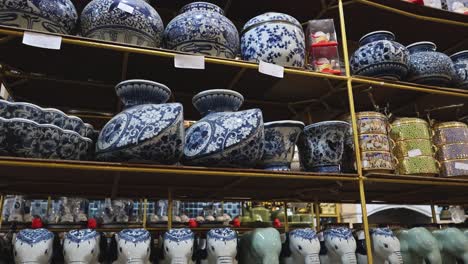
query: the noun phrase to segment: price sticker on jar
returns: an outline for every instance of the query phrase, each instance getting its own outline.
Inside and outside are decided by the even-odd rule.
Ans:
[[[454,164],[455,169],[465,170],[468,171],[468,164],[460,162],[455,162],[455,166]]]
[[[422,151],[419,149],[413,149],[409,151],[408,152],[408,156],[411,157],[415,157],[420,156],[422,155]]]
[[[128,13],[133,14],[134,10],[134,7],[133,7],[122,2],[120,2],[117,7],[118,8],[123,11]]]
[[[58,36],[40,33],[24,31],[23,39],[22,43],[26,45],[47,49],[59,50],[61,49],[62,37]]]
[[[273,76],[279,78],[284,78],[284,67],[279,65],[274,64],[265,62],[264,61],[260,61],[259,66],[259,72],[268,75]]]

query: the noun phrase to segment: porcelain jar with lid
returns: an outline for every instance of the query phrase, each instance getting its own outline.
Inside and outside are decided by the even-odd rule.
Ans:
[[[468,89],[468,50],[464,50],[456,53],[450,56],[454,64],[455,75],[454,77],[455,85],[459,88],[464,89]]]
[[[452,60],[448,56],[443,53],[436,51],[436,46],[433,42],[423,41],[406,46],[410,53],[409,60],[409,73],[407,79],[408,81],[416,83],[430,85],[446,87],[450,85],[452,78],[454,69]]]
[[[117,95],[121,98],[126,108],[120,113],[113,118],[105,125],[100,134],[96,146],[96,155],[97,159],[107,161],[130,161],[163,164],[173,164],[178,162],[183,152],[184,141],[183,112],[183,106],[179,103],[164,103],[169,99],[171,92],[169,88],[162,84],[156,82],[145,80],[128,80],[117,84],[116,89]]]
[[[199,111],[203,118],[189,128],[186,133],[184,152],[184,164],[210,166],[247,167],[254,167],[263,155],[264,137],[263,115],[260,109],[252,109],[241,111],[237,111],[243,103],[244,99],[242,95],[232,90],[214,89],[216,90],[206,90],[194,96],[192,101],[195,108]]]
[[[234,24],[229,19],[224,16],[224,12],[221,8],[214,4],[205,2],[196,2],[185,5],[180,11],[179,15],[169,22],[164,32],[164,44],[166,48],[186,52],[229,58],[235,58],[238,53],[239,47],[239,34]]]
[[[401,80],[407,75],[408,69],[408,62],[409,52],[403,45],[395,41],[395,36],[392,32],[386,31],[374,31],[363,36],[359,41],[359,47],[351,57],[350,62],[351,71],[354,75],[358,75],[383,78],[393,80]]]
[[[243,27],[241,35],[241,55],[244,60],[257,62],[262,61],[276,64],[284,66],[304,67],[305,61],[305,36],[301,25],[297,19],[289,15],[281,13],[269,12],[250,19]]]

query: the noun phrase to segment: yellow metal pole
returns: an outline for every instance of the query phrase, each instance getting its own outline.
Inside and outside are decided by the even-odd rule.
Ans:
[[[143,220],[142,225],[143,223],[143,228],[147,229],[147,212],[148,200],[145,198],[143,202]]]
[[[364,178],[360,176],[359,183],[359,187],[361,204],[362,214],[362,222],[363,222],[366,241],[366,248],[367,252],[372,252],[370,243],[371,241],[369,229],[369,225],[367,215],[367,211],[365,194],[364,183]],[[373,262],[373,258],[372,254],[367,254],[368,262],[370,264],[374,263]]]
[[[173,209],[173,202],[172,193],[172,189],[168,189],[168,226],[168,230],[172,229]]]
[[[285,202],[283,202],[284,209],[285,215],[285,219],[284,224],[285,232],[289,232],[289,223],[287,213],[287,203]]]
[[[3,217],[4,201],[4,195],[1,195],[0,198],[0,228],[2,227]]]
[[[337,223],[341,223],[342,221],[341,215],[342,209],[342,208],[341,204],[336,204],[336,211]]]
[[[51,196],[48,196],[47,202],[47,206],[46,215],[49,216],[50,214],[51,207],[52,205],[52,201]]]
[[[432,221],[432,223],[437,224],[437,217],[436,213],[435,206],[434,204],[431,204]]]
[[[316,217],[316,230],[318,233],[321,229],[320,218],[320,204],[316,198],[316,200],[314,204],[315,211]]]
[[[314,222],[315,217],[314,208],[314,204],[311,204],[310,206],[311,210],[312,220],[312,229],[318,230],[316,228],[315,220]]]

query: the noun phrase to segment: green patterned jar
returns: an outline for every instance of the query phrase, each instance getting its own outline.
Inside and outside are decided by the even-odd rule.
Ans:
[[[439,173],[439,169],[436,160],[431,156],[418,156],[414,157],[408,157],[398,161],[397,168],[397,173],[403,175],[413,175],[430,176],[434,176]]]
[[[401,159],[406,157],[427,156],[434,156],[434,150],[433,152],[434,147],[429,139],[410,139],[408,140],[397,141],[394,146],[393,153],[396,158]]]
[[[395,142],[403,140],[412,139],[426,139],[431,140],[431,135],[428,124],[425,120],[417,118],[400,118],[393,122],[390,127],[391,127],[390,132],[390,136]]]

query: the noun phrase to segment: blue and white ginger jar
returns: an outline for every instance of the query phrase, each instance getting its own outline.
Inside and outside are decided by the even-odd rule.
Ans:
[[[346,142],[350,131],[350,124],[343,121],[325,121],[312,124],[304,128],[303,132],[299,138],[298,142],[299,156],[301,165],[306,171],[321,172],[342,172],[343,160]]]
[[[359,47],[351,57],[350,62],[351,71],[355,75],[359,75],[373,77],[377,77],[392,80],[401,80],[408,74],[408,64],[409,52],[402,44],[395,42],[395,38],[394,34],[388,31],[376,31],[367,34],[359,40]]]
[[[258,62],[261,61],[272,63],[284,66],[304,67],[305,61],[305,36],[301,24],[293,17],[289,15],[280,13],[269,12],[250,19],[244,26],[241,35],[241,54],[243,60]]]
[[[224,16],[224,11],[219,7],[213,4],[204,2],[195,2],[187,5],[182,8],[179,15],[169,22],[164,32],[164,42],[166,48],[186,52],[190,52],[199,54],[229,58],[235,58],[239,49],[239,34],[234,24],[229,19]]]
[[[132,44],[140,46],[160,47],[162,40],[162,35],[164,28],[163,22],[156,10],[143,0],[94,0],[85,7],[81,15],[81,27],[83,36],[96,39],[110,41]],[[132,13],[126,12],[132,10]]]
[[[463,89],[468,89],[468,50],[466,50],[454,54],[450,56],[454,64],[455,75],[453,79],[454,79],[456,87]]]
[[[75,28],[78,19],[78,15],[74,5],[70,0],[0,0],[0,24],[8,26],[14,26],[29,29],[48,32],[66,34],[72,34]]]
[[[194,96],[192,101],[195,107],[204,117],[187,130],[184,151],[184,163],[193,165],[214,166],[239,167],[252,167],[261,159],[263,152],[264,139],[263,116],[260,109],[253,109],[241,111],[237,111],[243,103],[243,95],[231,90],[216,89],[204,91]]]
[[[264,125],[265,137],[264,152],[260,163],[263,168],[268,170],[289,171],[291,167],[291,163],[294,155],[295,147],[296,142],[304,127],[304,123],[298,121],[288,120],[278,121],[266,123]]]
[[[453,72],[453,62],[448,56],[443,53],[436,51],[436,46],[433,42],[422,41],[406,46],[410,53],[409,60],[409,73],[407,79],[408,81],[420,84],[439,86],[445,87],[449,86],[452,80]]]
[[[124,103],[126,109],[114,117],[105,125],[100,134],[96,146],[96,155],[98,160],[113,161],[132,161],[165,164],[174,164],[182,157],[184,143],[183,110],[183,106],[179,103],[164,103],[169,99],[171,92],[169,88],[162,84],[145,80],[129,80],[119,83],[116,87],[117,94]]]

